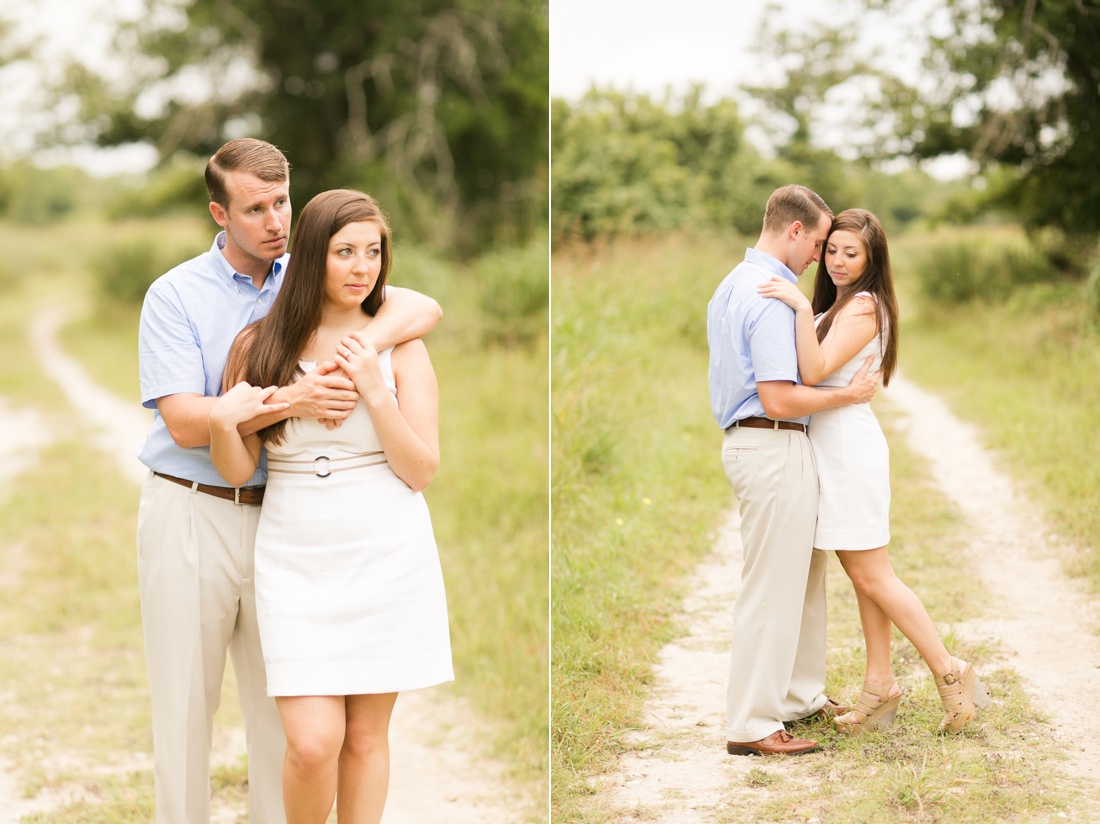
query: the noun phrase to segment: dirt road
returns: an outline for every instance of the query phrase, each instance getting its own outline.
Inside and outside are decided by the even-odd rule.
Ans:
[[[1100,718],[1089,705],[1100,692],[1100,640],[1094,632],[1100,621],[1098,606],[1061,570],[1059,552],[1037,514],[981,446],[977,431],[955,418],[940,399],[897,375],[882,396],[902,414],[898,427],[905,433],[909,448],[929,461],[938,486],[961,508],[975,537],[970,551],[986,588],[995,599],[983,618],[952,627],[963,638],[994,640],[1004,653],[1001,663],[1021,674],[1026,690],[1051,717],[1052,735],[1063,744],[1068,759],[1062,767],[1070,774],[1100,780]],[[658,660],[653,696],[645,708],[645,727],[634,735],[634,743],[651,745],[624,756],[610,790],[611,804],[623,811],[623,820],[643,820],[652,824],[688,824],[712,819],[733,793],[749,792],[743,777],[761,761],[722,755],[729,634],[740,579],[741,551],[738,513],[732,512],[721,530],[711,555],[694,573],[682,620],[687,633],[663,648]]]

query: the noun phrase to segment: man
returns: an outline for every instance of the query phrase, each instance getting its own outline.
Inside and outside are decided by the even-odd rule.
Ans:
[[[780,301],[760,298],[755,287],[775,274],[795,283],[811,262],[818,261],[833,215],[819,195],[794,183],[776,190],[767,202],[762,232],[755,246],[719,286],[708,307],[709,383],[713,415],[723,430],[723,466],[739,500],[744,557],[741,591],[735,605],[727,705],[727,751],[731,754],[801,754],[818,748],[816,740],[792,738],[783,724],[822,712],[831,715],[845,711],[825,696],[825,555],[812,550],[818,499],[818,480],[806,429],[810,414],[853,403],[869,402],[877,387],[877,375],[870,372],[871,357],[846,387],[833,389],[804,387],[798,380],[793,311]]]
[[[139,457],[150,470],[140,498],[137,536],[143,629],[152,702],[157,821],[163,824],[209,824],[209,763],[213,716],[218,705],[227,649],[233,660],[245,722],[249,760],[250,820],[256,824],[284,823],[281,777],[285,740],[274,700],[269,698],[254,609],[253,547],[267,469],[262,464],[244,488],[229,488],[214,468],[209,455],[209,412],[221,390],[222,374],[231,343],[244,326],[266,314],[278,292],[288,259],[287,246],[290,231],[289,164],[278,148],[257,139],[227,142],[210,160],[205,171],[211,214],[221,229],[210,250],[162,275],[148,290],[140,317],[139,350],[143,406],[154,409],[154,420]],[[343,421],[358,401],[353,383],[328,364],[274,393],[270,411],[248,423],[249,432],[289,416]],[[428,333],[442,316],[434,299],[393,287],[369,331],[378,350]]]

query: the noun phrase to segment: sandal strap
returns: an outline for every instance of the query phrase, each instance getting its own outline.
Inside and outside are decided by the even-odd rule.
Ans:
[[[874,711],[890,700],[890,692],[896,684],[896,678],[891,677],[888,681],[872,684],[866,681],[854,711],[856,713],[868,718]],[[874,700],[868,700],[867,696],[874,696]]]

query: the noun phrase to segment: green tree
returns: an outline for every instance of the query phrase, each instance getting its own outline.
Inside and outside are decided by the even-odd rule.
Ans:
[[[678,96],[669,93],[659,101],[642,94],[592,90],[576,104],[556,99],[552,105],[553,205],[552,229],[556,239],[594,237],[620,234],[635,235],[684,229],[723,228],[748,233],[759,231],[760,210],[778,175],[774,167],[763,162],[758,153],[744,140],[744,126],[736,103],[728,98],[709,105],[703,101],[700,87]]]
[[[446,247],[460,239],[466,248],[505,235],[530,232],[545,219],[547,136],[548,31],[546,3],[535,0],[413,0],[370,8],[352,0],[330,0],[326,3],[199,0],[146,0],[147,12],[119,32],[118,51],[131,59],[128,75],[123,83],[87,66],[72,65],[63,90],[81,101],[83,114],[61,137],[72,142],[91,140],[104,147],[151,140],[165,162],[181,151],[206,157],[228,138],[248,134],[264,137],[285,150],[294,167],[292,198],[299,203],[324,188],[355,185],[376,194],[405,227]]]
[[[816,191],[837,211],[855,204],[868,206],[861,198],[867,191],[859,178],[876,177],[872,170],[874,157],[863,149],[871,133],[871,121],[849,102],[858,89],[878,86],[885,74],[876,64],[876,52],[857,42],[862,27],[842,17],[839,7],[831,23],[803,31],[780,28],[781,15],[766,12],[754,40],[754,50],[775,74],[765,82],[744,85],[743,91],[764,108],[754,121],[764,130],[775,155],[793,169],[792,179]],[[841,110],[846,125],[839,137],[827,135],[828,119],[821,116],[828,110]]]
[[[1092,0],[943,0],[952,22],[948,35],[930,38],[924,66],[926,76],[920,86],[895,80],[884,90],[880,110],[894,122],[893,137],[887,148],[892,154],[928,158],[963,152],[989,170],[1004,167],[1015,172],[989,191],[988,203],[1014,210],[1031,226],[1056,226],[1073,234],[1090,235],[1100,231],[1100,177],[1095,172],[1100,146],[1100,63],[1096,58],[1096,45],[1100,40],[1100,10]],[[868,9],[900,8],[901,0],[863,0]]]

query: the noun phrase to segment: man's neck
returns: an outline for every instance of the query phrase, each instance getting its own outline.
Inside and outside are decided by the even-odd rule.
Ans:
[[[786,246],[780,239],[767,234],[762,234],[753,248],[757,251],[770,255],[789,268],[786,258],[787,251]]]
[[[236,254],[237,250],[227,246],[221,249],[223,255],[235,272],[250,277],[257,290],[262,288],[268,276],[273,270],[274,262]]]

